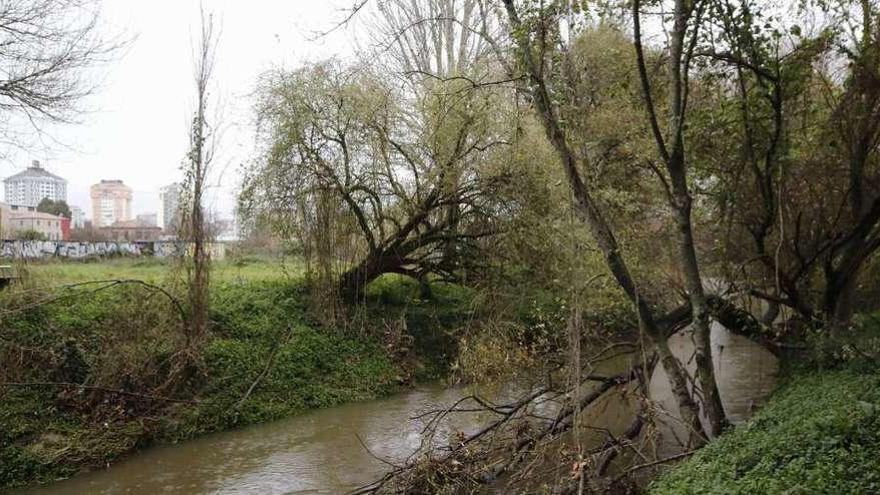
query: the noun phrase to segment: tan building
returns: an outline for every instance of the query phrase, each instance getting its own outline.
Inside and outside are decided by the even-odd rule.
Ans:
[[[124,184],[121,180],[101,180],[101,182],[91,186],[90,193],[92,204],[92,221],[94,226],[98,228],[110,226],[117,222],[131,220],[132,189]]]
[[[155,225],[151,225],[139,219],[134,220],[118,221],[109,226],[101,227],[100,230],[107,239],[119,242],[142,241],[155,241],[159,239],[162,229]]]
[[[38,233],[47,240],[64,240],[63,227],[64,223],[68,219],[47,213],[37,212],[35,207],[11,205],[0,203],[0,235],[7,239],[17,239],[25,232],[31,231]]]

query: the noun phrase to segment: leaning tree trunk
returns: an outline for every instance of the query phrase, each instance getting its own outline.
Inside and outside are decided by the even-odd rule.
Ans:
[[[855,304],[854,301],[856,294],[857,280],[854,276],[848,278],[843,284],[839,293],[836,298],[836,303],[833,309],[833,320],[838,323],[849,323],[853,316]]]
[[[363,299],[365,287],[385,273],[396,273],[410,275],[404,268],[402,257],[382,250],[374,250],[362,261],[342,274],[339,279],[338,286],[339,295],[345,302],[354,303]]]
[[[679,361],[673,354],[670,349],[666,338],[655,339],[655,345],[662,366],[670,383],[672,392],[677,401],[682,422],[689,430],[688,446],[694,448],[702,446],[707,440],[700,418],[698,406],[694,400],[688,385],[687,372]]]
[[[847,244],[842,251],[839,262],[832,268],[826,270],[826,283],[823,300],[824,311],[827,317],[836,325],[847,325],[853,317],[858,277],[866,260],[880,247],[880,241],[874,240],[866,240],[870,231],[880,218],[880,197],[873,202],[871,208],[860,221],[853,237]]]
[[[710,341],[710,326],[708,308],[696,253],[692,221],[692,199],[687,182],[687,164],[685,158],[684,135],[688,89],[687,84],[687,74],[693,45],[685,52],[685,41],[688,31],[688,21],[693,13],[694,4],[681,0],[676,0],[672,17],[674,25],[669,37],[668,79],[670,83],[669,99],[670,109],[670,138],[664,137],[655,108],[641,40],[640,9],[640,0],[634,0],[632,4],[633,26],[633,41],[636,57],[637,67],[649,124],[658,152],[664,163],[669,177],[668,181],[659,168],[655,170],[664,187],[678,227],[679,260],[684,273],[692,315],[697,381],[702,393],[702,404],[713,436],[720,435],[724,421],[724,414],[715,380]]]
[[[709,433],[714,437],[721,434],[726,418],[715,378],[711,346],[711,330],[708,305],[696,255],[691,217],[691,198],[686,189],[676,195],[675,213],[679,237],[679,254],[685,276],[692,313],[694,352],[697,380],[701,393],[704,412],[709,425]],[[685,177],[678,177],[678,189],[686,188]]]

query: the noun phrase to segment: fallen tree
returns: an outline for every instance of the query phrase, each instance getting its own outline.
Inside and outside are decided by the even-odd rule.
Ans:
[[[467,492],[489,489],[515,493],[529,493],[532,472],[536,463],[546,462],[557,465],[574,462],[569,477],[555,479],[557,493],[573,494],[621,488],[634,481],[642,471],[656,469],[694,454],[696,450],[683,445],[684,450],[662,458],[649,452],[649,446],[658,441],[657,417],[669,418],[669,411],[661,411],[647,395],[647,384],[658,363],[657,355],[649,352],[644,361],[639,361],[620,373],[606,376],[589,373],[580,376],[579,385],[569,387],[547,384],[531,390],[516,401],[499,405],[477,396],[468,396],[449,406],[420,415],[413,419],[429,418],[425,430],[426,438],[434,440],[439,423],[450,414],[471,414],[481,412],[498,416],[480,429],[466,436],[453,436],[448,444],[434,445],[434,441],[424,441],[422,448],[400,464],[391,463],[392,469],[381,478],[356,490],[353,494]],[[706,296],[710,318],[736,334],[749,338],[778,356],[792,349],[778,339],[776,331],[732,301],[738,294],[724,296],[712,294]],[[579,418],[615,394],[630,396],[641,405],[618,434]],[[547,460],[541,457],[548,447],[571,440],[578,428],[602,432],[604,439],[584,449],[576,461],[566,460],[564,455]],[[692,312],[688,301],[657,318],[657,323],[666,338],[692,325]],[[583,363],[583,369],[590,370],[607,352],[620,344],[613,344]],[[550,401],[559,405],[550,416],[535,412]],[[632,356],[644,355],[645,350],[633,345],[630,351]]]
[[[430,276],[450,280],[479,263],[480,241],[498,231],[496,219],[503,209],[498,196],[500,187],[511,180],[507,171],[491,161],[497,145],[505,143],[506,128],[499,123],[499,102],[493,92],[474,92],[461,83],[436,83],[431,91],[415,96],[403,94],[388,80],[361,67],[344,66],[336,62],[325,62],[291,72],[268,74],[264,80],[259,109],[264,154],[249,171],[242,197],[244,212],[271,218],[278,229],[298,241],[307,259],[313,259],[340,294],[350,301],[362,296],[364,286],[384,273],[398,273],[423,281]]]
[[[608,376],[590,374],[583,376],[578,387],[571,389],[542,386],[530,391],[517,401],[503,405],[497,405],[477,396],[468,396],[445,409],[433,411],[425,429],[425,435],[433,436],[440,420],[449,414],[483,412],[495,414],[499,417],[470,435],[455,437],[449,445],[429,446],[413,454],[401,465],[392,464],[393,468],[381,478],[352,492],[352,494],[466,492],[482,488],[512,490],[519,472],[535,461],[541,448],[563,438],[579,425],[577,416],[616,392],[638,393],[646,390],[647,378],[658,360],[653,355],[620,373]],[[636,443],[649,419],[644,410],[635,415],[625,430],[617,436],[604,429],[605,440],[585,452],[577,468],[577,478],[585,479],[588,469],[600,476],[604,476],[613,460]],[[558,404],[555,412],[549,416],[537,414],[535,409],[550,402]],[[475,404],[462,408],[464,402]]]

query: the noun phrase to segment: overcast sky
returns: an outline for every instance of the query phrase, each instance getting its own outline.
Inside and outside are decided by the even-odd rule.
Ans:
[[[104,0],[102,7],[103,28],[109,36],[121,34],[134,40],[128,48],[100,71],[101,87],[85,104],[91,110],[78,125],[51,129],[50,134],[65,146],[52,145],[53,151],[7,152],[11,159],[0,163],[0,178],[23,170],[32,159],[40,159],[49,170],[69,180],[68,202],[84,209],[90,216],[89,186],[101,179],[120,179],[134,189],[133,213],[157,212],[159,187],[180,179],[180,165],[188,146],[187,132],[193,103],[192,47],[199,24],[199,0]],[[290,66],[335,55],[348,56],[353,53],[352,28],[341,29],[314,42],[315,33],[331,28],[346,15],[342,9],[351,5],[351,0],[204,0],[205,9],[214,12],[221,31],[214,78],[223,104],[224,138],[213,179],[220,186],[214,189],[208,206],[227,216],[232,214],[241,163],[252,153],[251,96],[258,74],[275,66]]]

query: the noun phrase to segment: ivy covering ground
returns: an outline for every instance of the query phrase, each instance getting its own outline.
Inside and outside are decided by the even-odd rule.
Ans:
[[[714,494],[880,494],[880,373],[862,368],[858,370],[805,370],[792,373],[774,394],[768,404],[750,421],[712,442],[690,459],[664,475],[652,485],[650,493],[655,495]]]

